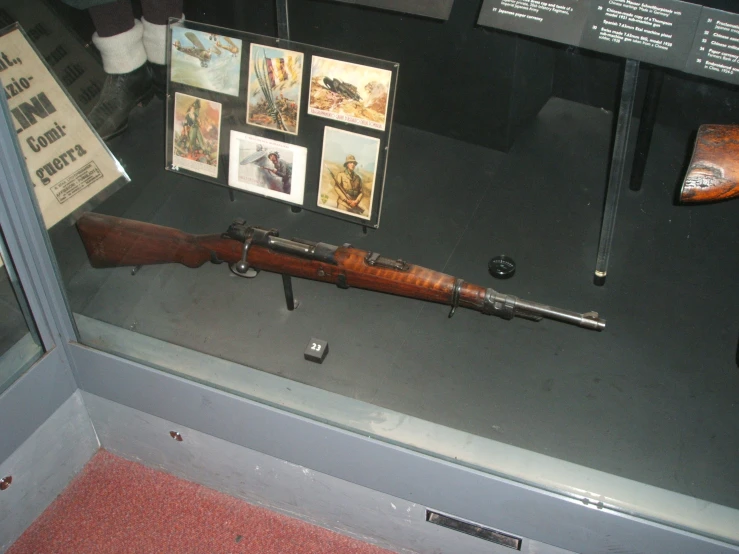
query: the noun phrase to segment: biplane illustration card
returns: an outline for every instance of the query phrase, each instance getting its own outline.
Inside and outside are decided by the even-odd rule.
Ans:
[[[303,205],[307,155],[306,148],[232,130],[230,136],[229,186],[296,204]]]
[[[211,177],[218,177],[219,143],[222,107],[220,103],[199,98],[176,92],[174,106],[173,141],[173,158],[172,165]]]
[[[387,70],[330,59],[313,55],[311,67],[310,96],[308,110],[309,114],[385,131],[392,72]]]
[[[181,27],[172,27],[171,81],[238,97],[241,62],[242,40]]]
[[[250,51],[246,122],[252,125],[298,135],[303,63],[304,55],[299,52],[252,44]]]
[[[369,220],[371,216],[378,161],[380,143],[379,139],[326,126],[324,130],[324,137],[317,203],[318,207],[350,215],[359,218]]]

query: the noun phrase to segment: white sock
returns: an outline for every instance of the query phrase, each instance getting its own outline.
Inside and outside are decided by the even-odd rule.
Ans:
[[[166,64],[167,40],[167,24],[161,25],[154,24],[147,21],[142,16],[143,32],[143,42],[147,58],[150,62],[161,65]]]
[[[141,21],[135,20],[133,28],[120,34],[109,37],[99,37],[96,31],[91,39],[102,55],[104,71],[109,74],[122,74],[129,73],[142,66],[148,60],[142,39],[143,35],[143,27]]]

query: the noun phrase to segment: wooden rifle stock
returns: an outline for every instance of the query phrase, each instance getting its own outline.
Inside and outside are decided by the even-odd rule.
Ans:
[[[739,197],[739,125],[703,125],[699,128],[691,161],[680,192],[680,201],[684,203],[700,203],[721,201]]]
[[[248,269],[262,270],[336,284],[341,288],[355,287],[414,298],[453,306],[449,317],[460,306],[509,319],[518,316],[537,321],[545,317],[599,331],[605,327],[605,321],[594,312],[582,314],[523,300],[472,284],[445,274],[346,245],[340,247],[297,239],[282,239],[276,231],[248,225],[239,220],[233,223],[225,233],[218,235],[191,235],[175,229],[101,214],[85,213],[76,223],[92,265],[97,268],[173,263],[179,263],[189,267],[198,267],[209,261],[216,263],[227,262],[236,275],[246,276]]]

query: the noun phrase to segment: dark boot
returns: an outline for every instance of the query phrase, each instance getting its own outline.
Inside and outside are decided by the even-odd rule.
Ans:
[[[168,74],[168,69],[166,65],[150,62],[147,62],[150,66],[152,73],[154,91],[158,98],[164,99],[166,97]]]
[[[133,108],[140,104],[144,105],[150,101],[154,93],[153,89],[151,68],[145,63],[130,73],[120,74],[111,74],[107,76],[97,103],[88,115],[89,122],[103,140],[107,140],[120,134],[127,128],[129,115]]]

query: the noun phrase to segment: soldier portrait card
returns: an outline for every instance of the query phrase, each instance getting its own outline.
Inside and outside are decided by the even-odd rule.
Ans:
[[[303,205],[307,156],[306,148],[232,130],[230,134],[229,185],[246,191],[296,204]]]
[[[222,107],[220,103],[203,99],[180,93],[175,93],[173,128],[173,157],[172,164],[178,168],[185,169],[211,177],[217,177],[218,173],[220,132]]]
[[[313,56],[311,67],[310,96],[308,110],[309,114],[334,120],[384,131],[387,123],[388,100],[392,76],[392,71],[317,56]]]
[[[326,126],[324,130],[324,137],[317,203],[318,207],[366,220],[371,219],[380,143],[379,139]]]
[[[298,52],[255,44],[252,44],[250,50],[248,88],[246,106],[247,112],[246,123],[257,126],[297,135],[298,131],[304,55]]]
[[[176,26],[172,28],[171,69],[171,81],[238,97],[241,63],[242,40]]]

